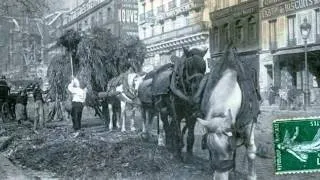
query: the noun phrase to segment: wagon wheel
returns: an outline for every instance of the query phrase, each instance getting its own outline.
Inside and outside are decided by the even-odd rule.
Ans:
[[[7,102],[4,102],[1,108],[1,116],[4,123],[8,118],[9,116],[9,110],[10,112],[9,107],[9,106]]]

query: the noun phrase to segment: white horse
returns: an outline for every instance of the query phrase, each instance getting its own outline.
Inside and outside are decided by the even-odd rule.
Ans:
[[[230,171],[235,168],[235,158],[236,148],[240,145],[245,145],[247,150],[248,164],[248,180],[256,180],[256,175],[254,161],[256,154],[256,148],[254,140],[254,131],[256,124],[256,119],[259,113],[254,109],[249,109],[257,105],[258,101],[255,93],[256,93],[252,81],[238,80],[241,79],[247,79],[240,76],[242,66],[236,56],[236,53],[228,46],[221,66],[215,68],[211,73],[218,73],[213,71],[219,71],[218,76],[211,76],[207,83],[202,101],[201,108],[205,115],[205,119],[197,118],[198,122],[204,126],[207,132],[206,140],[207,146],[209,150],[211,163],[215,172],[213,179],[218,180],[228,180]],[[247,83],[249,89],[242,89],[241,83]],[[244,104],[248,105],[243,108]],[[248,97],[252,98],[248,101]],[[220,77],[218,78],[214,79],[214,77]],[[239,144],[241,142],[244,144]]]
[[[144,76],[140,76],[139,74],[135,73],[125,73],[116,78],[119,78],[115,84],[110,85],[106,92],[100,92],[99,95],[100,98],[106,97],[110,97],[111,96],[117,98],[120,102],[120,106],[121,110],[120,115],[117,115],[117,117],[120,116],[121,124],[121,130],[122,132],[126,131],[126,127],[125,125],[126,120],[129,115],[127,117],[126,109],[129,105],[131,108],[131,112],[133,112],[134,113],[130,115],[130,129],[131,131],[135,131],[136,129],[134,125],[134,116],[135,106],[139,105],[138,101],[137,100],[137,92],[139,85],[142,81]],[[113,110],[113,104],[109,102],[108,106],[110,119],[109,128],[110,130],[114,126],[112,121],[113,113],[112,108]],[[119,128],[119,124],[117,121],[117,125]]]

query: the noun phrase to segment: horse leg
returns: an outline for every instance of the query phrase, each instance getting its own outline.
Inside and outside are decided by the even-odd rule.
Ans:
[[[254,132],[256,124],[254,121],[253,123],[248,125],[246,129],[246,137],[248,137],[246,143],[247,141],[246,145],[248,160],[248,180],[255,180],[257,179],[256,174],[255,167],[255,163],[254,163],[256,155],[256,147],[254,137]]]
[[[113,121],[114,126],[116,126],[119,130],[120,128],[121,111],[120,113],[121,109],[118,107],[119,108],[114,108],[114,114],[113,118],[114,122]]]
[[[146,129],[147,118],[149,113],[146,109],[147,108],[143,107],[141,109],[143,121],[142,124],[142,133],[145,134],[147,130]]]
[[[121,131],[124,132],[126,131],[125,122],[126,116],[125,111],[126,103],[124,101],[120,101],[121,110],[121,114],[120,114],[122,122],[122,124]]]
[[[194,118],[186,118],[186,125],[188,129],[187,140],[187,151],[188,155],[192,155],[193,151],[194,139],[194,130],[196,122],[196,119]]]
[[[112,104],[108,104],[109,116],[109,120],[108,125],[110,130],[112,130],[113,126],[113,115],[114,117],[113,112],[113,108]]]
[[[133,104],[130,104],[131,108],[130,117],[129,115],[130,119],[130,130],[132,131],[136,131],[136,128],[134,126],[135,110],[135,108]]]
[[[175,100],[173,96],[171,96],[169,102],[170,100],[169,104],[171,108],[172,113],[170,114],[174,115],[172,117],[172,121],[171,123],[172,127],[171,129],[173,134],[174,140],[174,144],[176,152],[175,152],[177,157],[180,158],[181,158],[181,153],[183,146],[182,139],[182,135],[181,131],[180,124],[182,118],[181,116],[177,114]]]
[[[161,112],[159,112],[158,121],[159,132],[158,137],[158,146],[165,146],[165,140],[163,128],[164,124],[163,121],[165,121]]]

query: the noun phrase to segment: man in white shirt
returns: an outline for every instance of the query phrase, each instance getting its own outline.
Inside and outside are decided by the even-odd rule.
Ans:
[[[80,87],[80,83],[78,79],[74,77],[72,77],[72,81],[71,82],[68,86],[68,90],[71,92],[72,96],[72,104],[71,115],[72,117],[73,127],[75,131],[75,136],[79,136],[79,132],[78,132],[81,128],[81,120],[83,107],[83,103],[84,103],[86,98],[87,88],[82,88]]]

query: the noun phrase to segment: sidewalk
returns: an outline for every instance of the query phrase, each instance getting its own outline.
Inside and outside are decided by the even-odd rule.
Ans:
[[[319,105],[315,105],[310,107],[306,110],[302,109],[296,110],[284,109],[286,110],[280,110],[279,106],[275,105],[270,106],[266,105],[261,105],[263,106],[260,106],[261,111],[272,112],[270,111],[277,113],[282,113],[287,112],[285,113],[295,112],[310,113],[308,112],[313,113],[319,112],[319,117],[320,115],[320,107]]]
[[[23,171],[19,168],[15,166],[2,154],[0,154],[0,175],[1,179],[6,180],[25,180],[32,179],[24,175]]]

